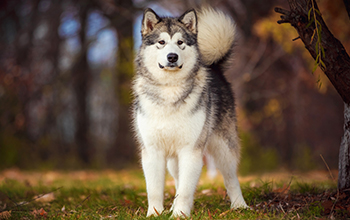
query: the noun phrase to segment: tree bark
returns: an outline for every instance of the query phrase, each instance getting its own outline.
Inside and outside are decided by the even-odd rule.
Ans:
[[[350,183],[349,179],[350,173],[350,104],[348,104],[344,103],[344,135],[343,135],[340,147],[339,156],[339,169],[338,184],[338,188],[341,189],[349,189],[350,187]]]
[[[320,31],[321,46],[324,50],[324,55],[320,56],[325,66],[320,66],[342,98],[345,104],[344,119],[344,134],[340,148],[339,159],[339,167],[338,190],[344,190],[350,188],[350,124],[350,112],[349,108],[350,102],[350,58],[340,41],[334,37],[326,25],[320,13],[315,12],[316,19],[322,28],[317,31]],[[312,17],[314,14],[313,7],[317,12],[318,8],[316,0],[288,0],[290,11],[279,8],[275,8],[275,11],[282,14],[281,19],[278,23],[290,23],[297,31],[306,48],[315,60],[319,54],[316,48],[317,34],[314,34],[316,30],[315,22],[308,19],[308,15],[310,8]],[[348,0],[344,0],[346,3]]]

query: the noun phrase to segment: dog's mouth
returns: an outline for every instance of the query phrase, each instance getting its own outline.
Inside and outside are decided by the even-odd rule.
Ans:
[[[173,63],[169,63],[168,65],[164,66],[159,63],[158,64],[160,69],[170,70],[181,69],[182,69],[183,65],[183,64],[179,66],[178,65]]]

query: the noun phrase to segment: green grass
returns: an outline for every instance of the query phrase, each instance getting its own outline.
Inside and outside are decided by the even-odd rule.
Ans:
[[[147,203],[144,179],[141,171],[130,170],[132,171],[77,172],[69,173],[56,172],[48,173],[20,173],[14,180],[8,177],[0,179],[0,219],[5,219],[7,211],[11,213],[9,219],[112,219],[146,219]],[[327,181],[319,183],[303,183],[293,182],[289,185],[289,180],[278,183],[255,180],[242,183],[242,191],[248,205],[252,207],[252,210],[230,210],[230,202],[226,195],[221,177],[214,180],[209,180],[203,175],[196,192],[194,206],[191,219],[270,219],[315,218],[322,217],[323,208],[320,201],[311,200],[307,203],[290,205],[295,199],[305,200],[302,196],[314,195],[330,190],[334,190],[334,186]],[[169,210],[175,195],[171,178],[167,177],[165,196],[165,208]],[[169,219],[171,213],[165,213],[159,216],[150,219]]]

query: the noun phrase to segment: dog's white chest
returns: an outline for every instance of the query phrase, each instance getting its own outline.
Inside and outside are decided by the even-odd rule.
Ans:
[[[138,113],[136,118],[138,130],[144,143],[144,146],[158,148],[165,150],[169,154],[174,154],[177,150],[187,146],[194,146],[203,128],[205,121],[205,111],[199,111],[193,114],[185,108],[175,111],[173,106],[156,106],[149,103],[143,103],[144,111],[143,113]]]

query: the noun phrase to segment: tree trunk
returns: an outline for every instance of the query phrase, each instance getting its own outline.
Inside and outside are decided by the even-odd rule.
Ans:
[[[121,31],[118,31],[118,42],[117,62],[116,69],[117,75],[116,79],[117,91],[119,101],[118,124],[118,128],[115,141],[115,146],[113,158],[115,158],[119,161],[115,164],[122,163],[125,161],[130,161],[135,154],[135,149],[132,132],[130,124],[131,120],[130,113],[130,104],[132,100],[130,95],[131,81],[134,74],[133,62],[134,60],[134,51],[132,33],[132,23],[126,26],[128,27]]]
[[[348,104],[344,103],[344,135],[343,135],[340,147],[339,156],[339,167],[338,188],[340,189],[349,189],[350,187],[350,178],[349,180],[350,174],[350,104]]]
[[[105,16],[111,21],[111,25],[115,27],[118,37],[118,47],[116,69],[116,77],[113,79],[116,86],[116,95],[118,99],[118,113],[117,132],[114,145],[110,150],[109,148],[107,159],[109,163],[115,166],[125,165],[126,163],[131,161],[135,156],[136,149],[130,124],[131,120],[130,115],[130,105],[132,101],[132,97],[130,96],[131,80],[134,75],[134,56],[133,31],[134,15],[137,10],[133,4],[133,1],[117,1],[114,3],[119,6],[113,9],[111,13],[105,12]],[[95,1],[98,6],[104,8],[102,1]]]
[[[320,35],[320,45],[324,52],[320,57],[324,63],[324,66],[320,66],[342,98],[345,104],[344,119],[344,134],[340,148],[339,159],[339,169],[338,190],[344,190],[350,187],[350,135],[350,70],[350,58],[340,41],[334,37],[326,25],[320,13],[314,12],[319,10],[315,0],[288,0],[290,7],[290,11],[278,8],[275,8],[275,11],[282,14],[281,19],[278,23],[290,23],[298,32],[300,38],[303,42],[306,48],[314,59],[317,59],[321,52],[317,47],[317,38],[315,22],[307,17],[311,8],[311,17],[315,16],[321,27],[318,31]]]
[[[86,26],[88,13],[88,7],[87,3],[82,3],[79,13],[81,28],[79,36],[81,44],[81,50],[80,55],[74,65],[73,69],[73,78],[74,88],[76,96],[76,106],[77,110],[76,119],[76,124],[75,141],[78,149],[78,154],[80,158],[87,166],[91,161],[92,150],[91,147],[92,147],[88,139],[89,125],[89,119],[87,103],[87,98],[89,87],[90,76],[87,58]]]

